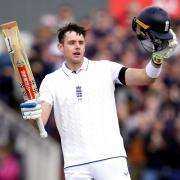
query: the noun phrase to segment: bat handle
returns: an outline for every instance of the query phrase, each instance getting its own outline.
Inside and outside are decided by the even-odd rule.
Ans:
[[[40,132],[40,136],[43,138],[46,138],[48,135],[45,129],[41,118],[38,118],[37,120],[37,124]]]

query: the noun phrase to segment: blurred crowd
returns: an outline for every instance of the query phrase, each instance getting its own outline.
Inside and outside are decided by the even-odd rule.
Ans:
[[[176,180],[180,179],[180,69],[180,52],[178,47],[174,56],[163,63],[162,73],[155,83],[149,87],[145,86],[141,87],[129,87],[117,85],[115,92],[120,129],[125,141],[125,145],[128,155],[128,159],[132,180],[159,180],[163,179]],[[45,14],[40,17],[39,22],[39,27],[32,32],[21,32],[21,34],[36,82],[38,87],[46,74],[50,73],[59,68],[64,60],[63,54],[57,50],[56,46],[57,38],[57,30],[65,24],[72,22],[76,22],[84,27],[88,30],[86,40],[87,44],[86,55],[89,59],[101,60],[102,59],[114,61],[130,67],[139,68],[144,67],[150,59],[152,55],[144,50],[131,28],[131,24],[132,18],[138,14],[138,8],[132,7],[123,19],[117,21],[104,9],[95,9],[87,16],[77,20],[75,15],[70,5],[62,5],[58,10],[56,14]],[[16,82],[10,60],[5,47],[0,47],[0,99],[13,109],[19,112],[19,103],[23,101]],[[59,142],[60,140],[56,130],[53,116],[52,114],[46,127],[49,134]],[[173,19],[172,27],[176,33],[180,42],[180,21]]]

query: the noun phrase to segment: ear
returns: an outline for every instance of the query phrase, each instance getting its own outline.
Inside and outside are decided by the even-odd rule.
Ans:
[[[62,53],[63,51],[63,44],[58,42],[57,47]]]

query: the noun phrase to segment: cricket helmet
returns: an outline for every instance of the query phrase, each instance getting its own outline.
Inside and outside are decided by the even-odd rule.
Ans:
[[[173,36],[171,32],[169,31],[171,26],[171,21],[170,17],[167,12],[163,9],[159,7],[155,6],[151,6],[144,8],[137,17],[134,17],[132,23],[132,28],[134,32],[135,30],[138,39],[142,42],[143,47],[147,50],[152,52],[162,50],[167,47],[168,43],[169,40],[173,38]]]

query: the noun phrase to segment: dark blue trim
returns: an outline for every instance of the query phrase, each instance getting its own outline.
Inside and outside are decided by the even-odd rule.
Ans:
[[[93,161],[85,163],[74,165],[68,166],[64,168],[64,169],[68,168],[73,167],[84,165],[90,164],[93,163],[102,161],[111,159],[123,157],[124,158],[128,158],[125,156],[114,156],[116,157],[112,157],[104,159]]]
[[[89,64],[89,60],[88,60],[86,69],[85,70],[87,71]],[[64,73],[69,77],[69,75],[64,71],[63,67],[61,68]],[[76,72],[77,75],[82,69],[81,68],[79,72]],[[74,71],[70,72],[73,73],[73,72]]]
[[[64,73],[69,77],[69,75],[62,69],[64,68],[61,68]]]

